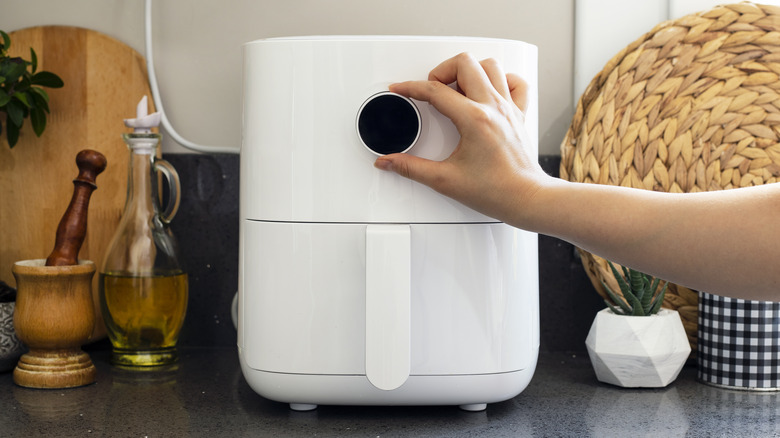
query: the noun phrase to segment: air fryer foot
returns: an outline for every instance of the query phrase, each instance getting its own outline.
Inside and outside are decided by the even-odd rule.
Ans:
[[[315,404],[294,403],[290,403],[289,406],[292,410],[301,412],[314,410],[319,406]]]
[[[465,411],[474,412],[478,412],[483,411],[486,409],[487,405],[486,403],[477,403],[475,404],[464,404],[459,406],[459,408]]]

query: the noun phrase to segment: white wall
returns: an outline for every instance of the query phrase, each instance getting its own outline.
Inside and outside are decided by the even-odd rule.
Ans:
[[[239,145],[241,138],[241,44],[255,39],[280,36],[323,34],[377,34],[456,35],[506,38],[527,41],[540,47],[540,154],[557,154],[573,112],[571,100],[573,81],[573,0],[404,0],[155,0],[153,8],[155,63],[165,109],[176,130],[186,138],[197,143]],[[143,0],[0,0],[0,28],[7,32],[31,26],[55,24],[85,27],[103,32],[131,46],[143,54]],[[166,137],[162,146],[165,152],[187,152]]]

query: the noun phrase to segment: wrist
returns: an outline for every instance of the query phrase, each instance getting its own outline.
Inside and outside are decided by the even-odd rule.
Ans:
[[[567,194],[567,188],[571,183],[548,175],[541,170],[531,178],[517,178],[505,187],[506,195],[496,218],[510,225],[529,231],[545,234],[550,234],[561,226],[553,223],[560,220],[562,215],[569,215],[565,210],[562,198]]]

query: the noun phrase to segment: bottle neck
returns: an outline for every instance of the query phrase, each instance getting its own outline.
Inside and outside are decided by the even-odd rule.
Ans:
[[[124,138],[127,143],[130,153],[128,176],[127,206],[139,210],[155,213],[159,204],[158,199],[156,173],[153,166],[153,162],[156,156],[159,134],[124,134]]]

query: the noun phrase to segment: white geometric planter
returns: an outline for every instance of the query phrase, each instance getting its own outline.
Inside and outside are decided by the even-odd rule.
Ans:
[[[662,309],[654,316],[635,316],[617,315],[607,308],[597,313],[587,338],[586,345],[594,370],[599,381],[624,387],[664,387],[676,379],[691,351],[687,336],[677,311],[668,309]]]

